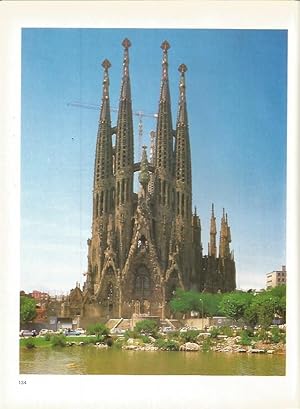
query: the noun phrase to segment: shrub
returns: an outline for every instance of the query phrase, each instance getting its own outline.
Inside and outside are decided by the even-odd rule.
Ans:
[[[29,338],[29,339],[26,340],[25,345],[27,349],[31,349],[35,348],[35,344],[33,340]]]
[[[66,337],[63,335],[54,335],[51,339],[52,346],[57,347],[55,346],[65,347],[66,345]]]
[[[121,349],[124,344],[125,341],[124,338],[117,338],[113,343],[112,347],[116,349]]]
[[[251,339],[248,334],[247,330],[243,330],[241,333],[241,338],[239,342],[240,344],[244,346],[248,346],[251,345],[252,340]]]
[[[178,351],[179,349],[179,345],[175,340],[169,339],[157,339],[154,345],[158,347],[160,349],[166,351]]]
[[[252,328],[244,328],[241,333],[245,333],[246,334],[250,337],[253,337],[254,336],[254,332]]]
[[[151,343],[150,338],[149,337],[145,335],[141,335],[139,338],[141,339],[143,343]]]
[[[258,334],[258,339],[262,341],[266,341],[269,340],[269,335],[267,331],[263,328],[261,329],[260,330]]]
[[[148,335],[155,336],[156,336],[158,329],[158,325],[156,321],[146,319],[137,322],[134,329],[135,331],[136,332],[141,335],[145,335],[150,336]]]
[[[138,338],[138,336],[139,336],[137,332],[133,330],[126,330],[125,334],[124,332],[124,337],[127,341],[130,338]]]
[[[105,339],[109,334],[109,329],[102,323],[96,323],[98,324],[93,324],[88,326],[87,330],[87,334],[90,335],[96,335],[96,338],[98,342],[103,342]]]
[[[179,330],[177,330],[175,331],[167,334],[167,338],[170,338],[178,340],[181,338],[181,334]],[[162,337],[162,335],[157,335],[157,337]]]
[[[52,336],[48,333],[46,333],[44,337],[45,342],[46,341],[50,341],[51,337]]]
[[[219,328],[218,327],[214,327],[209,331],[210,333],[212,338],[217,338],[217,335],[220,335],[221,333]]]
[[[202,350],[203,352],[207,352],[210,351],[211,347],[211,339],[207,337],[207,338],[204,339],[202,345]]]
[[[273,327],[275,328],[271,328],[271,341],[275,343],[277,343],[281,341],[285,342],[285,333],[281,333],[280,329],[277,327]]]
[[[196,342],[200,331],[194,330],[187,330],[189,331],[180,333],[180,339],[184,342]]]
[[[219,328],[220,333],[229,337],[232,337],[233,335],[233,329],[228,326],[223,326]]]

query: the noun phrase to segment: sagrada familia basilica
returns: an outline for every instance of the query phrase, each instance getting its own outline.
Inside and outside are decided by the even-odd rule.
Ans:
[[[107,59],[103,61],[103,90],[96,146],[94,170],[92,227],[91,237],[88,241],[88,266],[83,290],[79,292],[81,316],[128,318],[134,313],[162,317],[170,315],[168,303],[177,288],[211,292],[227,292],[236,289],[236,274],[234,257],[230,249],[231,237],[227,214],[223,211],[220,227],[219,246],[217,242],[217,227],[213,204],[211,209],[210,236],[207,255],[203,255],[200,218],[192,207],[192,183],[191,160],[185,77],[188,68],[183,63],[179,67],[179,100],[175,130],[172,121],[169,82],[168,41],[162,42],[162,71],[154,149],[148,160],[146,146],[142,151],[140,161],[135,164],[134,157],[133,117],[129,65],[129,55],[130,41],[126,38],[122,44],[124,48],[123,69],[116,127],[112,123],[109,90],[109,69],[111,65]],[[140,188],[138,193],[134,193],[134,175],[137,171]]]

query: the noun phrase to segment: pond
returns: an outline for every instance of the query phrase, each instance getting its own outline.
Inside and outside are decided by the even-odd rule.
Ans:
[[[285,355],[254,354],[238,353],[197,352],[151,351],[128,351],[111,348],[107,350],[101,350],[91,345],[89,346],[77,346],[61,348],[37,348],[29,350],[21,347],[20,354],[20,374],[59,374],[78,375],[91,374],[148,375],[234,375],[239,376],[243,375],[270,376],[285,375]]]

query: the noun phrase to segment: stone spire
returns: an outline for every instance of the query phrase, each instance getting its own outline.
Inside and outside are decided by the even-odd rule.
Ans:
[[[217,255],[216,235],[217,234],[216,223],[216,218],[214,214],[214,204],[212,204],[211,218],[210,221],[210,238],[208,255],[214,257],[218,256]]]
[[[112,211],[112,203],[111,190],[113,186],[113,174],[112,151],[112,141],[111,134],[112,136],[110,111],[109,90],[109,79],[108,70],[111,65],[107,58],[102,64],[104,70],[102,99],[97,137],[94,173],[94,217],[100,216],[105,212],[107,213]]]
[[[168,73],[168,50],[170,46],[168,42],[164,41],[161,46],[163,51],[162,66],[162,74],[160,94],[157,125],[156,140],[156,154],[155,156],[156,166],[158,170],[158,178],[161,180],[165,179],[171,176],[173,164],[173,134],[172,123],[171,106]],[[165,200],[169,200],[167,196]]]
[[[131,225],[130,221],[133,215],[133,162],[134,158],[133,151],[133,130],[132,107],[129,70],[129,48],[132,44],[127,38],[122,43],[124,48],[123,67],[123,73],[121,87],[116,134],[115,165],[115,200],[116,222],[117,240],[120,251],[120,264],[122,269],[125,262],[129,248],[131,232]]]
[[[175,156],[175,167],[176,189],[177,198],[176,203],[176,214],[181,216],[183,219],[190,220],[192,213],[192,194],[191,171],[191,159],[187,112],[186,101],[185,73],[187,70],[186,64],[181,64],[178,69],[180,73],[179,92],[179,105],[177,118],[176,131]]]
[[[108,71],[111,65],[106,58],[101,65],[104,69],[103,80],[102,99],[100,111],[97,137],[94,170],[93,207],[92,238],[88,240],[89,247],[88,258],[87,286],[90,292],[94,293],[95,286],[99,281],[104,258],[104,251],[106,247],[107,227],[108,216],[114,212],[114,205],[113,201],[114,191],[113,159],[112,138],[111,118],[110,113],[109,84],[109,76]]]
[[[221,221],[220,241],[219,252],[219,258],[226,258],[230,257],[230,247],[231,237],[230,228],[228,224],[228,220],[227,213],[225,216],[225,210],[223,207],[223,213]]]
[[[155,222],[157,227],[156,232],[157,237],[161,237],[158,250],[161,256],[162,267],[165,269],[168,263],[169,243],[171,235],[171,229],[172,219],[175,212],[175,200],[174,165],[173,140],[174,134],[172,126],[171,104],[170,97],[168,73],[168,51],[170,47],[169,42],[165,41],[160,45],[163,51],[162,62],[162,72],[156,134],[156,147],[154,164],[155,166],[154,183],[155,199],[155,209],[156,207]]]
[[[121,88],[116,135],[116,173],[125,168],[132,167],[133,165],[133,131],[132,108],[131,94],[129,70],[129,47],[131,46],[131,42],[126,38],[122,43],[124,48],[123,67],[123,74]]]

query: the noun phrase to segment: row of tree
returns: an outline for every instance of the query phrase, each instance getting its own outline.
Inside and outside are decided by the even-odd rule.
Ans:
[[[222,293],[213,294],[205,292],[201,293],[193,291],[189,291],[177,290],[173,298],[170,302],[171,310],[175,313],[187,314],[193,311],[199,312],[200,316],[205,317],[209,317],[221,315],[236,320],[242,319],[253,326],[258,324],[265,327],[271,325],[276,316],[281,316],[285,321],[286,309],[286,286],[282,285],[271,289],[257,293],[250,290],[246,292],[241,291],[237,291],[221,294]],[[20,319],[21,323],[32,321],[36,315],[36,303],[34,299],[24,296],[20,296]]]
[[[271,289],[257,293],[251,290],[246,292],[242,291],[237,291],[222,294],[220,293],[215,294],[190,291],[177,290],[174,297],[170,302],[171,310],[175,313],[187,314],[193,311],[199,312],[199,316],[208,317],[221,315],[236,320],[242,319],[251,325],[261,325],[265,327],[271,325],[275,317],[281,316],[285,321],[286,309],[286,286],[282,285]]]

